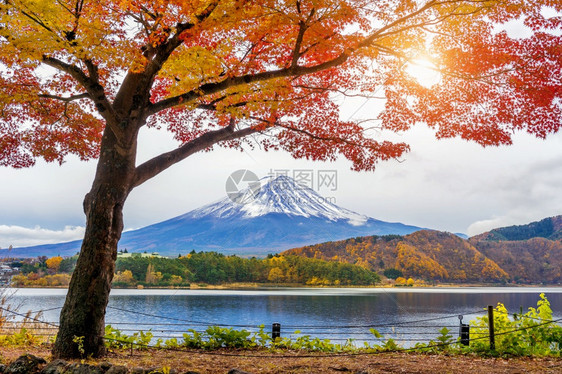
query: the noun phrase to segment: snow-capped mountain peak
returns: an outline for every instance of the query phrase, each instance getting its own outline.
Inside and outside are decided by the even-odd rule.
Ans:
[[[338,206],[311,189],[300,185],[289,177],[266,178],[258,181],[256,176],[241,170],[232,174],[226,185],[228,197],[182,215],[135,230],[124,232],[119,243],[121,249],[127,248],[129,252],[156,251],[162,255],[175,255],[193,250],[217,251],[223,253],[262,256],[266,254],[302,246],[360,236],[397,234],[406,235],[421,228],[400,223],[387,222],[364,216]],[[80,249],[81,241],[70,242],[15,249],[11,254],[26,257],[65,255],[70,256]],[[241,189],[241,185],[249,185],[248,189]]]
[[[187,214],[193,218],[211,215],[220,218],[234,217],[251,218],[262,216],[273,213],[283,214],[291,216],[314,217],[323,218],[332,221],[345,220],[349,223],[356,226],[364,225],[367,221],[368,217],[334,205],[330,200],[325,198],[312,189],[299,183],[287,176],[279,176],[275,178],[267,177],[260,180],[261,187],[257,188],[255,184],[248,187],[239,192],[239,196],[245,196],[244,203],[238,203],[228,197],[195,210]]]

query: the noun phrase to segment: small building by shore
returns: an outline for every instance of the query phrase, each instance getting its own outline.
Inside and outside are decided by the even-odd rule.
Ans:
[[[132,253],[121,251],[119,251],[117,255],[118,258],[124,258],[139,257],[144,258],[148,257],[164,258],[164,256],[162,256],[157,252],[153,252],[149,253],[145,252],[142,253],[138,252]]]

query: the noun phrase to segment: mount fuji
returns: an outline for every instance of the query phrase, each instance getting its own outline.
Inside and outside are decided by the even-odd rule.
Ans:
[[[312,189],[299,184],[291,178],[283,176],[261,180],[257,187],[251,185],[245,190],[240,191],[239,196],[246,196],[243,204],[231,196],[168,220],[135,230],[124,232],[119,243],[119,250],[126,249],[130,252],[157,252],[163,255],[176,256],[180,253],[184,254],[192,250],[201,251],[214,251],[245,256],[260,256],[296,247],[366,235],[409,234],[422,228],[377,220],[340,207],[332,203]],[[79,251],[81,240],[66,243],[52,244],[12,249],[9,257],[62,256],[73,255]]]

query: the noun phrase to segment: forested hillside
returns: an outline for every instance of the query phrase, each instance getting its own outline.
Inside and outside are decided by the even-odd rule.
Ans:
[[[356,264],[391,277],[402,276],[435,281],[460,282],[505,282],[542,284],[557,284],[562,282],[562,215],[524,225],[499,228],[465,240],[453,234],[426,230],[403,236],[382,236],[360,237],[341,241],[325,243],[293,249],[283,253]]]
[[[290,250],[283,253],[321,259],[338,261],[357,264],[378,272],[393,269],[399,270],[405,277],[412,277],[421,279],[457,282],[504,282],[509,278],[508,274],[493,261],[486,257],[467,241],[453,234],[436,231],[422,230],[406,236],[382,236],[360,237],[343,241],[324,243]]]
[[[545,283],[552,284],[561,282],[562,264],[562,241],[554,241],[542,238],[533,238],[525,241],[503,241],[499,242],[487,241],[480,241],[475,243],[475,246],[486,256],[495,262],[510,275],[510,278],[517,283]]]
[[[562,216],[554,216],[556,217],[551,217],[524,225],[520,225],[497,228],[483,234],[471,238],[479,241],[483,240],[492,241],[517,241],[528,240],[534,238],[544,238],[552,240],[558,240],[562,239]]]
[[[475,236],[469,239],[470,243],[486,256],[495,262],[510,275],[511,279],[518,283],[537,283],[556,284],[562,282],[562,215],[545,219],[525,225],[512,226],[495,229],[483,234]]]

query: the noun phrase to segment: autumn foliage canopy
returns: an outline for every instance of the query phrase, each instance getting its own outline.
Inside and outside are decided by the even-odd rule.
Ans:
[[[217,144],[233,148],[258,141],[264,148],[281,148],[298,157],[320,160],[334,159],[339,153],[350,160],[355,170],[372,170],[378,161],[398,157],[408,150],[408,145],[381,140],[365,129],[373,127],[401,132],[420,122],[434,128],[438,137],[461,137],[486,145],[509,144],[514,130],[522,130],[543,137],[558,130],[562,122],[561,24],[562,3],[555,0],[525,1],[298,0],[124,0],[102,1],[74,0],[5,0],[0,5],[0,164],[15,167],[32,166],[37,158],[60,162],[71,153],[85,160],[99,157],[101,135],[107,126],[120,138],[135,137],[142,126],[165,127],[183,146],[214,130],[231,127],[231,134],[199,148]],[[335,98],[348,95],[385,96],[384,110],[366,122],[341,120]],[[439,83],[426,88],[405,71],[404,66],[420,58],[430,61],[440,73]],[[512,37],[500,26],[514,20],[524,23],[530,36],[523,38]],[[136,181],[137,185],[158,172],[154,171]]]

